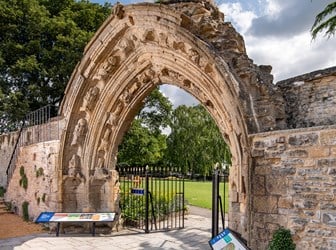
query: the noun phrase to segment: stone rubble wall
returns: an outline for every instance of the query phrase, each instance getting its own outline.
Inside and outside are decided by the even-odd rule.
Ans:
[[[2,187],[6,187],[7,185],[7,178],[6,171],[13,151],[17,138],[18,135],[18,131],[14,132],[13,132],[6,134],[4,134],[0,135],[0,186]]]
[[[280,226],[290,229],[297,244],[297,249],[336,249],[336,171],[336,126],[320,127],[305,129],[290,130],[251,135],[252,153],[254,165],[251,176],[252,194],[252,208],[253,212],[252,221],[252,249],[266,249],[274,231]]]
[[[334,67],[320,70],[306,74],[282,81],[276,84],[283,93],[283,96],[286,101],[285,106],[287,118],[287,126],[289,129],[329,125],[334,125],[336,121],[336,67]]]
[[[21,147],[18,157],[15,170],[6,192],[5,197],[5,201],[10,202],[12,206],[12,210],[16,212],[17,214],[22,215],[22,205],[25,201],[29,203],[28,209],[29,213],[29,218],[32,220],[36,219],[40,212],[45,211],[57,211],[58,187],[58,170],[59,144],[59,140],[56,140],[47,142],[37,143],[29,146]],[[20,173],[20,169],[23,169],[25,176],[26,175],[28,183],[26,191],[21,183],[22,176]]]
[[[51,121],[47,123],[39,125],[33,126],[28,127],[23,129],[18,144],[18,148],[25,146],[31,145],[37,143],[55,140],[60,140],[60,135],[63,129],[65,121],[59,116],[51,119]],[[0,135],[0,186],[7,187],[7,176],[6,171],[8,166],[16,144],[19,133],[19,131],[9,133]]]

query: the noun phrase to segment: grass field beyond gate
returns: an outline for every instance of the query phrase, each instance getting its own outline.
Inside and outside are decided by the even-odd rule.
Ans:
[[[185,198],[190,205],[211,209],[212,205],[212,182],[189,181],[187,181],[186,179],[185,184]],[[225,211],[227,214],[228,210],[228,183],[225,183]],[[223,200],[224,194],[224,188],[223,183],[220,183],[220,189],[219,187],[220,195]],[[224,200],[221,201],[224,203]]]

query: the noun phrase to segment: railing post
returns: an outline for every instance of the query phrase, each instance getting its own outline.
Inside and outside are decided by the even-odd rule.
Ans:
[[[219,202],[218,204],[219,190],[219,171],[216,167],[216,169],[214,169],[212,179],[212,238],[214,238],[217,234],[218,236],[218,224],[219,212],[218,208]]]
[[[145,173],[145,233],[149,233],[149,179],[148,170],[148,166],[146,166]]]

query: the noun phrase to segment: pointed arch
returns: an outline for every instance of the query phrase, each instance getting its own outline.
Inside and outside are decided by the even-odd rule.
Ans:
[[[216,122],[232,152],[231,185],[236,187],[237,191],[232,197],[236,197],[233,202],[240,203],[242,220],[237,216],[231,215],[234,228],[246,233],[248,225],[247,221],[249,216],[246,209],[249,189],[247,182],[249,161],[247,128],[242,105],[239,101],[240,97],[238,82],[223,59],[216,54],[211,45],[192,33],[186,24],[183,14],[167,6],[155,4],[140,4],[123,7],[119,5],[115,8],[114,12],[95,35],[85,50],[83,58],[76,68],[68,85],[60,111],[66,120],[65,132],[61,141],[60,172],[62,196],[60,200],[71,193],[71,199],[78,202],[63,203],[63,211],[76,209],[89,210],[115,209],[116,194],[113,193],[113,180],[117,174],[114,169],[118,145],[146,96],[159,84],[168,83],[178,86],[193,95],[205,106]],[[101,197],[102,188],[111,196],[108,200]],[[77,191],[73,198],[73,190]]]

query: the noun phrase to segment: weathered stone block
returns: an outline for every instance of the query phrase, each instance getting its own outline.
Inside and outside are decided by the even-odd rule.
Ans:
[[[324,132],[323,130],[320,134],[320,141],[321,145],[325,145],[328,146],[332,145],[336,145],[336,131],[334,130],[330,131],[326,131]]]
[[[276,196],[255,196],[254,199],[254,207],[256,212],[265,213],[277,213],[278,209],[278,200]]]
[[[312,146],[317,144],[318,142],[318,135],[315,133],[309,133],[311,134],[306,134],[296,135],[290,136],[288,140],[289,145],[294,146]]]
[[[330,154],[330,149],[327,147],[313,147],[309,149],[309,156],[312,158],[324,158],[329,156]]]
[[[288,183],[286,178],[279,178],[279,176],[273,175],[266,177],[266,189],[268,193],[272,195],[276,194],[280,194],[281,195],[286,194],[287,190],[287,187]]]
[[[256,175],[255,177],[254,175],[253,190],[255,195],[265,195],[266,191],[265,184],[265,176],[260,175]]]
[[[280,197],[278,203],[278,207],[281,208],[286,208],[288,209],[293,208],[293,198],[291,197]]]
[[[297,149],[293,150],[288,151],[288,153],[286,154],[288,157],[299,158],[304,158],[308,156],[308,154],[307,150]]]
[[[322,222],[327,225],[329,226],[336,227],[336,213],[335,211],[331,211],[329,212],[323,212],[322,215]]]

